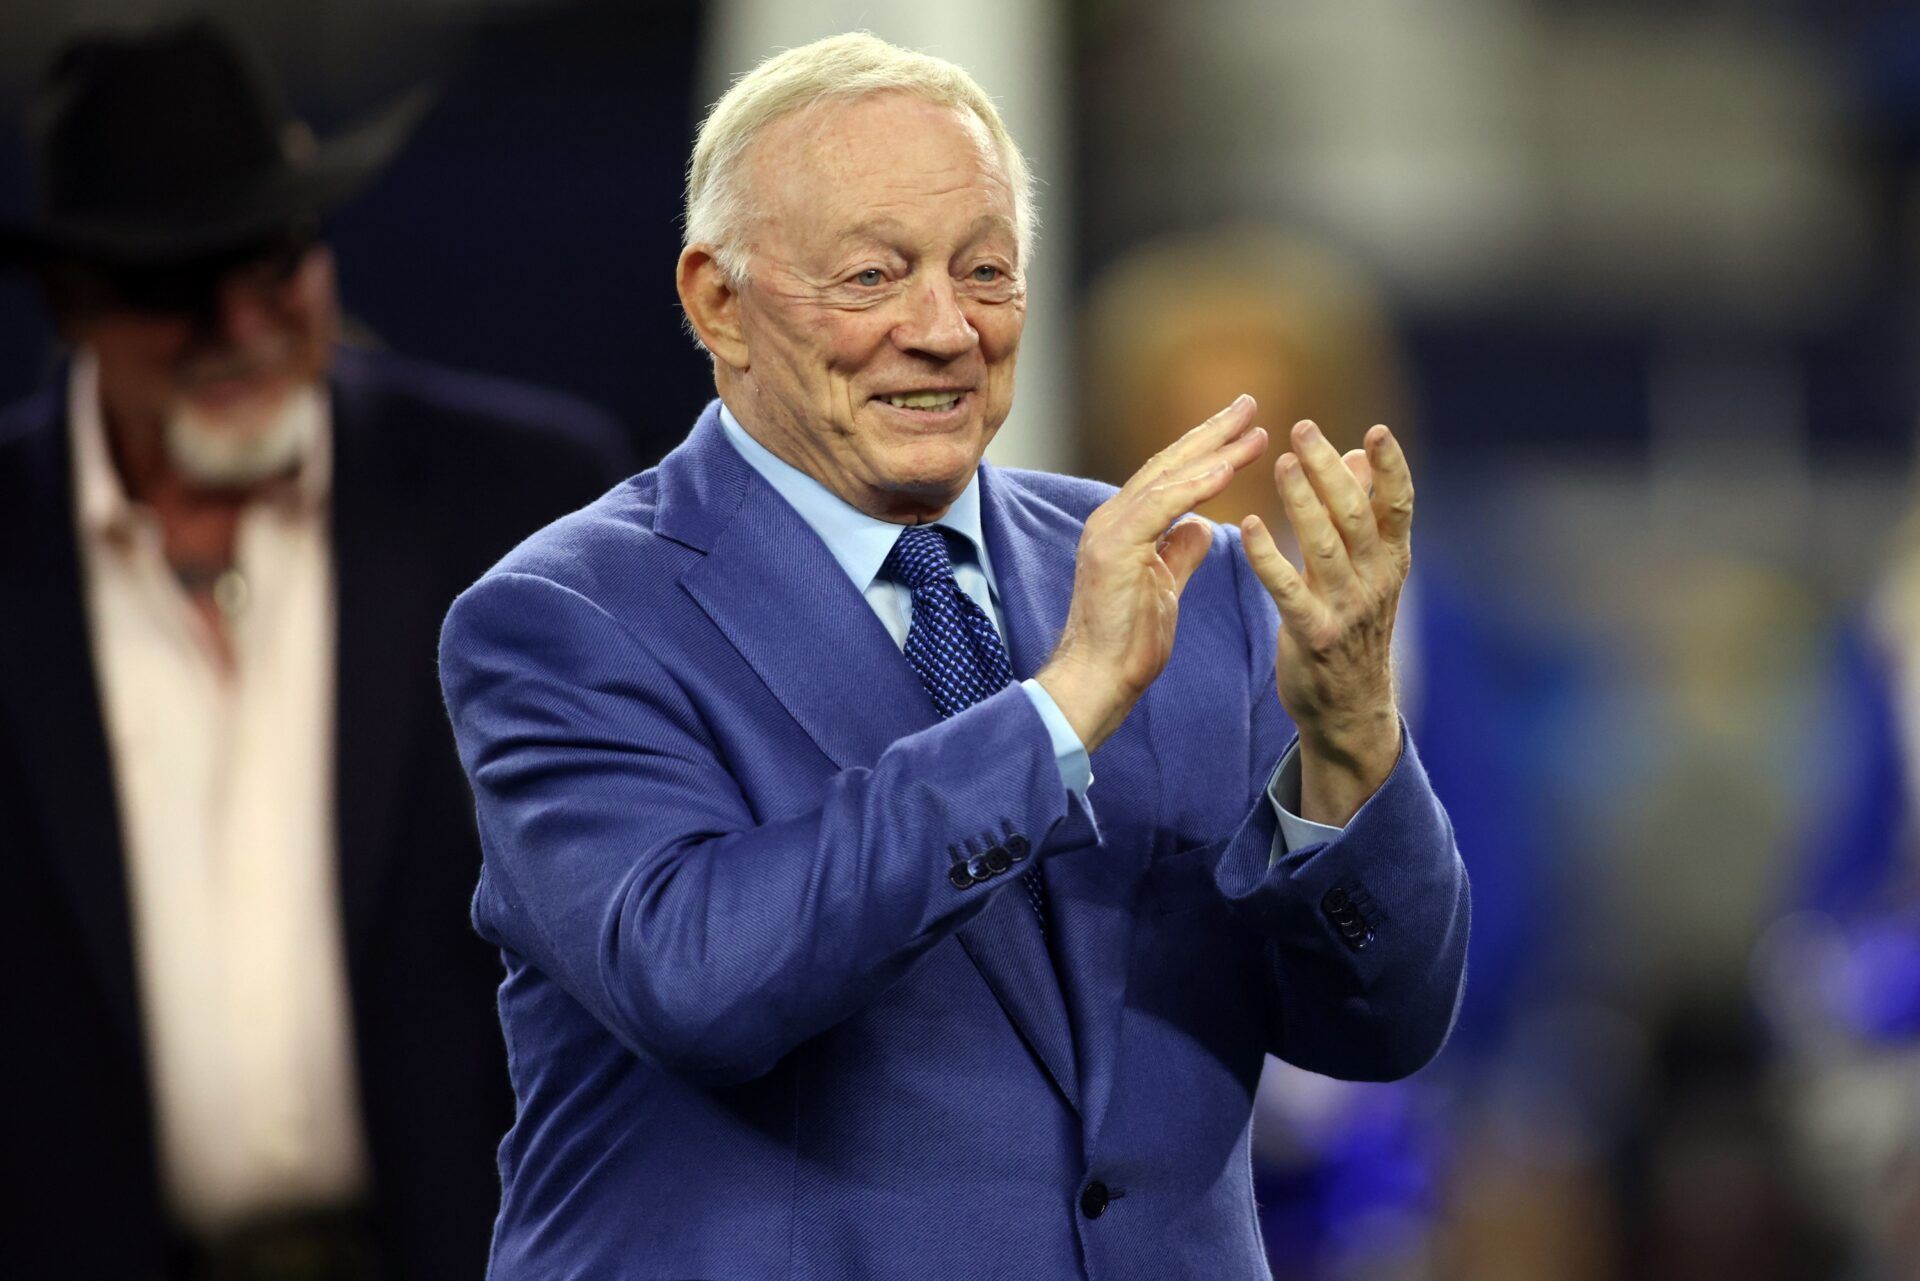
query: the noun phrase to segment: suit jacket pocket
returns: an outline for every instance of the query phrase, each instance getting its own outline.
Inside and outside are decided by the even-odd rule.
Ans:
[[[1149,909],[1156,914],[1170,914],[1220,904],[1222,900],[1213,880],[1214,864],[1219,852],[1218,846],[1208,845],[1182,849],[1153,860],[1148,871]]]

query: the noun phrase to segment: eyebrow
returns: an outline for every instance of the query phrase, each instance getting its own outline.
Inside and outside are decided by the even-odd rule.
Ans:
[[[884,217],[866,219],[844,230],[840,235],[845,238],[864,238],[892,246],[896,244],[905,228],[895,219]],[[1013,219],[997,214],[983,214],[970,225],[962,243],[970,244],[996,231],[1003,231],[1010,236],[1016,234]]]
[[[883,241],[895,240],[903,230],[902,224],[890,218],[870,218],[862,221],[844,230],[841,234],[847,237],[858,237]]]

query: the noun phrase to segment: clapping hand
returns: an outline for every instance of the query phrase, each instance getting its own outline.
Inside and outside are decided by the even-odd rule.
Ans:
[[[1301,732],[1302,817],[1343,825],[1385,779],[1399,756],[1400,734],[1389,651],[1398,599],[1409,569],[1413,489],[1403,454],[1388,428],[1376,425],[1367,435],[1365,448],[1341,457],[1311,422],[1301,422],[1274,468],[1283,509],[1302,550],[1303,568],[1292,566],[1258,517],[1248,516],[1241,525],[1248,560],[1283,616],[1275,662],[1278,696]],[[1090,752],[1115,730],[1171,657],[1181,593],[1211,542],[1204,522],[1187,518],[1194,508],[1223,492],[1235,473],[1265,453],[1267,433],[1252,424],[1257,405],[1244,395],[1145,463],[1087,522],[1078,548],[1074,589],[1063,637],[1038,677]]]
[[[1293,451],[1282,454],[1275,466],[1276,485],[1303,559],[1299,570],[1282,554],[1260,517],[1250,515],[1241,522],[1246,558],[1277,604],[1283,621],[1275,664],[1279,696],[1301,733],[1302,818],[1343,825],[1382,784],[1399,756],[1400,732],[1390,662],[1390,647],[1399,597],[1410,568],[1410,536],[1414,491],[1404,455],[1388,427],[1377,425],[1366,434],[1365,448],[1340,456],[1312,422],[1300,422],[1292,430]]]
[[[1225,489],[1236,471],[1257,459],[1267,447],[1266,431],[1252,425],[1256,404],[1244,395],[1147,461],[1115,495],[1089,515],[1077,551],[1073,593],[1063,634],[1049,662],[1036,675],[1090,752],[1115,730],[1170,660],[1181,594],[1211,542],[1205,522],[1181,518]]]

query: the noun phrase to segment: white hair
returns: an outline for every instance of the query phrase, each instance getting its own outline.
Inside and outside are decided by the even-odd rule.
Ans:
[[[711,108],[698,131],[687,176],[684,244],[709,245],[721,270],[735,285],[745,281],[748,257],[747,230],[753,210],[741,162],[756,137],[773,121],[823,101],[853,99],[887,91],[906,93],[939,105],[970,111],[980,122],[997,151],[1013,194],[1016,241],[1020,265],[1026,267],[1036,227],[1030,169],[990,98],[962,67],[938,57],[899,48],[864,31],[823,39],[774,55],[735,82]]]

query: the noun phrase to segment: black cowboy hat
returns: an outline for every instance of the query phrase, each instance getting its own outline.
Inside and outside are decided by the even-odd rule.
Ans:
[[[138,33],[87,34],[74,39],[56,56],[41,89],[28,133],[39,179],[36,217],[0,227],[0,261],[64,258],[128,265],[171,264],[205,258],[256,243],[317,219],[354,194],[391,160],[427,106],[427,93],[412,93],[348,134],[323,142],[288,115],[261,63],[235,37],[208,19],[199,18]]]

